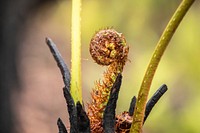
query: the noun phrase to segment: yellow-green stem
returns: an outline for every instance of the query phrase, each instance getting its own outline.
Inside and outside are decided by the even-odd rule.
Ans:
[[[130,133],[141,133],[142,131],[143,122],[146,104],[150,88],[151,84],[152,81],[158,65],[162,56],[172,37],[178,26],[186,13],[195,0],[183,0],[172,17],[164,31],[160,38],[160,39],[158,42],[154,52],[149,64],[142,82],[138,96],[138,100],[137,100],[133,118],[133,122],[130,131]]]
[[[82,102],[82,96],[81,79],[81,27],[80,23],[81,19],[80,12],[81,14],[81,0],[72,0],[72,22],[71,27],[72,25],[71,34],[71,70],[71,90],[70,90],[75,103],[78,101]]]

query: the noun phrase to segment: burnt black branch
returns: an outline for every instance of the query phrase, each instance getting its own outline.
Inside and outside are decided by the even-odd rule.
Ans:
[[[103,117],[103,124],[104,132],[107,133],[114,133],[115,131],[115,113],[116,105],[117,101],[120,88],[122,80],[122,75],[120,74],[119,73],[112,88],[111,89],[110,96],[104,112]]]
[[[67,85],[67,88],[70,88],[70,76],[71,78],[69,70],[62,57],[54,42],[49,38],[46,38],[46,42],[49,47],[50,50],[53,56],[56,61],[59,68],[63,77],[63,80],[66,87]]]
[[[78,101],[76,105],[77,113],[77,121],[79,133],[90,133],[91,132],[90,129],[90,121],[84,109],[83,108],[83,107],[79,101]]]
[[[136,97],[134,96],[131,101],[129,109],[129,116],[133,116],[134,110],[136,103]]]
[[[65,126],[60,118],[58,118],[57,123],[59,131],[59,133],[68,133]]]
[[[77,102],[76,107],[70,92],[70,74],[69,70],[62,57],[56,46],[51,39],[47,38],[46,39],[46,43],[47,43],[54,58],[60,70],[63,77],[63,81],[65,85],[65,86],[63,89],[64,96],[67,104],[68,114],[69,112],[70,128],[70,133],[90,133],[90,122],[88,117],[80,102]],[[60,118],[59,118],[57,122],[59,133],[67,133],[67,131],[65,127]]]
[[[66,101],[68,109],[70,124],[70,133],[76,133],[78,132],[77,125],[77,112],[74,101],[69,91],[69,88],[64,87],[63,89],[65,100],[66,98]]]
[[[144,121],[145,122],[148,116],[152,109],[161,97],[168,89],[166,85],[164,83],[153,95],[147,103],[146,106],[145,114]]]
[[[64,97],[65,97],[68,109],[69,116],[70,122],[70,133],[77,133],[77,119],[76,110],[75,106],[74,101],[70,93],[70,74],[69,70],[56,46],[50,38],[46,38],[46,42],[49,47],[50,50],[55,60],[56,61],[59,68],[63,77],[63,81],[65,85],[65,87],[63,89]],[[59,124],[61,121],[59,118],[58,120]],[[58,124],[58,127],[60,130],[59,126]]]

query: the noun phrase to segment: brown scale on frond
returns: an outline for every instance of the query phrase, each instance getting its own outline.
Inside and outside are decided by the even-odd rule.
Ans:
[[[94,133],[101,133],[103,132],[102,123],[103,112],[107,103],[109,97],[110,91],[116,78],[119,73],[122,73],[124,65],[127,60],[127,59],[129,48],[126,44],[126,41],[124,37],[121,33],[119,33],[113,29],[106,29],[98,31],[91,40],[90,45],[90,53],[95,62],[100,65],[104,65],[108,66],[108,68],[104,73],[103,79],[100,81],[95,83],[95,85],[94,89],[91,94],[92,96],[92,102],[88,104],[88,115],[90,120],[91,130]]]
[[[117,133],[129,133],[130,131],[130,129],[132,122],[133,119],[132,116],[130,116],[128,112],[124,111],[126,112],[121,113],[121,114],[116,116],[116,120],[115,131]]]

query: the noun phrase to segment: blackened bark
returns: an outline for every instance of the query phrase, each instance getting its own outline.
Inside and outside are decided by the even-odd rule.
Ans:
[[[119,74],[116,79],[115,83],[114,83],[110,93],[110,96],[104,112],[103,117],[103,128],[105,133],[114,133],[115,131],[115,113],[116,105],[117,101],[120,88],[122,80],[122,76],[123,75]]]
[[[61,119],[59,118],[58,117],[57,123],[59,131],[59,133],[68,133],[66,128]]]
[[[146,105],[146,107],[144,121],[145,122],[148,116],[152,109],[161,97],[168,89],[166,85],[165,84],[161,86],[153,95],[149,100]]]
[[[134,96],[131,101],[129,109],[129,116],[133,116],[134,110],[136,103],[136,97]]]
[[[76,106],[77,112],[77,122],[78,126],[77,124],[79,132],[80,133],[90,133],[91,132],[90,129],[90,121],[87,115],[80,102],[77,102]]]
[[[51,39],[47,38],[46,37],[46,42],[48,45],[53,56],[56,61],[59,68],[63,77],[63,80],[65,85],[69,90],[70,88],[70,79],[71,81],[70,77],[71,78],[69,70],[62,57],[56,46]]]
[[[74,101],[69,91],[69,88],[64,87],[63,89],[65,100],[66,98],[67,107],[69,115],[70,125],[70,133],[78,133],[77,124],[77,112]]]

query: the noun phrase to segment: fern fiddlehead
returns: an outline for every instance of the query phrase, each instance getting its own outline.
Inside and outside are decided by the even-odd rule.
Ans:
[[[127,60],[129,48],[126,43],[126,41],[122,33],[119,33],[113,29],[107,29],[101,30],[96,33],[91,40],[90,45],[90,54],[97,64],[102,65],[108,66],[107,70],[104,73],[103,79],[101,81],[97,81],[93,90],[91,94],[92,98],[92,102],[88,104],[88,115],[90,119],[91,131],[97,133],[101,133],[103,129],[102,126],[102,122],[103,112],[107,103],[109,97],[110,91],[116,79],[117,75],[123,71],[123,68]]]

